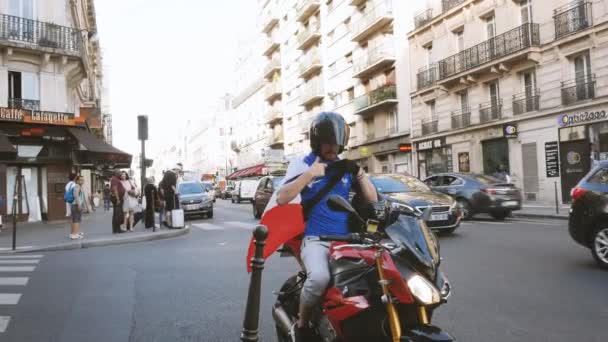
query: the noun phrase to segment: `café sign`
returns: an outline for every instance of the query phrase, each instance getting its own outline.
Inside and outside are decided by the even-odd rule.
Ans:
[[[83,123],[83,120],[77,118],[71,113],[67,113],[44,111],[40,111],[24,109],[10,108],[4,108],[0,107],[0,121],[10,122],[43,124],[54,125],[73,126],[77,126]]]

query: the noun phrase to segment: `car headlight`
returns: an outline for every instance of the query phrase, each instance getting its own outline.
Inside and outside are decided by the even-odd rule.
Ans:
[[[416,209],[408,205],[402,203],[392,202],[391,203],[391,209],[395,209],[399,210],[400,209],[404,209],[412,212],[416,212]]]
[[[411,292],[418,301],[425,305],[429,305],[439,303],[441,298],[439,293],[435,287],[428,281],[420,275],[414,275],[406,282]]]

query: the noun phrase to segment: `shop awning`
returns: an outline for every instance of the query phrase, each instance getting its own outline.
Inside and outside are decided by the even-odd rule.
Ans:
[[[17,155],[17,151],[4,133],[0,132],[0,160],[10,160],[15,159]]]
[[[236,171],[227,177],[227,179],[232,180],[249,177],[259,176],[263,176],[264,175],[263,171],[266,167],[265,163],[259,165],[253,166],[251,167]]]
[[[117,168],[127,168],[131,166],[132,156],[118,149],[93,135],[85,129],[81,128],[72,128],[72,127],[67,130],[79,141],[81,148],[78,152],[78,161],[82,164],[92,164],[97,166],[107,164]]]

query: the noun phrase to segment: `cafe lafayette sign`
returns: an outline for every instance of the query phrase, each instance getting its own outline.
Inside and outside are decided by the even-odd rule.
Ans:
[[[6,108],[0,107],[0,122],[5,121],[11,122],[55,125],[70,126],[78,126],[82,124],[83,120],[75,118],[74,114],[66,113],[43,111],[37,111],[24,109]]]

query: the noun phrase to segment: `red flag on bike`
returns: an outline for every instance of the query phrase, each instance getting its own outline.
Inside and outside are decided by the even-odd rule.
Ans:
[[[268,228],[268,235],[263,255],[265,260],[271,255],[283,244],[291,240],[304,233],[305,224],[301,205],[297,204],[288,204],[281,206],[277,206],[267,211],[263,216],[260,223]],[[251,273],[251,268],[250,261],[254,255],[255,247],[255,240],[251,238],[246,261],[247,265],[247,271]]]

